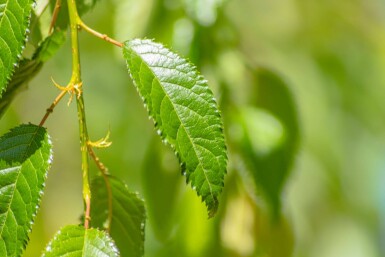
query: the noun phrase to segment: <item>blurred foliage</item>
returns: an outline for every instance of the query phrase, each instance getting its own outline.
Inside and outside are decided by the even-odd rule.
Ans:
[[[199,67],[218,97],[223,112],[230,155],[228,173],[218,215],[208,221],[204,205],[184,183],[175,158],[170,150],[162,146],[158,138],[153,138],[154,131],[140,100],[129,80],[119,49],[82,32],[80,39],[86,108],[91,138],[100,138],[110,126],[112,144],[111,148],[99,152],[101,159],[119,177],[127,181],[129,188],[137,190],[145,198],[149,221],[146,230],[145,256],[266,256],[327,257],[340,256],[379,257],[385,252],[385,194],[382,184],[384,180],[385,126],[384,84],[385,50],[385,4],[379,0],[308,1],[304,0],[169,0],[121,1],[99,1],[83,19],[92,27],[121,41],[136,37],[154,38],[186,56]],[[75,108],[62,103],[46,124],[53,139],[55,158],[47,182],[47,187],[25,256],[38,256],[46,244],[58,229],[68,223],[77,223],[82,212],[80,159]],[[38,122],[58,92],[50,83],[51,75],[59,83],[66,81],[71,72],[70,47],[67,42],[29,85],[29,90],[19,94],[0,122],[1,133],[22,122]]]

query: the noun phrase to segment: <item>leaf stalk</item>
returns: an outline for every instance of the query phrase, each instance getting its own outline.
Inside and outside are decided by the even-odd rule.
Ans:
[[[99,33],[101,32],[96,31],[89,27],[81,20],[79,20],[79,26],[83,29],[89,33],[93,35],[117,46],[121,48],[123,47],[123,43],[117,41],[109,37],[105,34]]]

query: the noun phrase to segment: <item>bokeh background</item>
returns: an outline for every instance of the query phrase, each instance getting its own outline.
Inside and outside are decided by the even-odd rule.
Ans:
[[[146,200],[148,215],[146,230],[145,256],[215,256],[376,257],[385,256],[385,76],[385,2],[380,0],[226,0],[100,0],[92,11],[83,16],[88,25],[121,41],[137,37],[154,38],[195,62],[209,82],[219,101],[225,117],[229,112],[227,94],[239,108],[250,104],[248,98],[258,86],[250,71],[262,68],[271,70],[286,83],[294,100],[300,136],[281,193],[281,218],[276,221],[262,192],[253,183],[248,170],[230,145],[229,167],[219,213],[215,218],[208,220],[204,204],[185,183],[173,153],[157,138],[138,94],[130,81],[120,49],[83,32],[80,36],[82,71],[88,125],[91,138],[98,139],[110,131],[113,144],[110,148],[97,152],[112,174],[125,180],[131,190],[136,191]],[[46,190],[25,256],[38,256],[55,232],[64,225],[79,223],[82,212],[80,157],[76,109],[74,102],[68,106],[63,100],[46,123],[54,145],[54,160],[46,185]],[[71,74],[71,52],[68,40],[56,56],[45,65],[42,71],[16,99],[0,122],[0,131],[4,133],[17,124],[29,122],[38,123],[59,91],[51,84],[51,76],[60,84],[66,84]],[[228,140],[237,134],[237,127],[226,121],[225,128]],[[42,17],[42,22],[51,20],[48,13]],[[97,174],[96,166],[92,166],[92,173]]]

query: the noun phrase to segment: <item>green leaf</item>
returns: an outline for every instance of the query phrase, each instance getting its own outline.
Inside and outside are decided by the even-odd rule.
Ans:
[[[139,257],[144,255],[144,234],[146,214],[143,200],[140,199],[136,193],[132,193],[123,182],[116,178],[109,175],[107,184],[103,177],[98,177],[92,181],[91,188],[92,195],[91,204],[91,226],[102,229],[108,224],[109,198],[107,187],[110,187],[112,195],[112,217],[110,229],[110,234],[120,251],[122,257]]]
[[[64,256],[79,257],[118,257],[119,255],[117,248],[112,240],[105,232],[94,229],[86,229],[82,226],[70,225],[59,230],[50,242],[41,257],[60,257]]]
[[[30,0],[19,1],[17,0],[0,0],[0,76],[0,99],[3,92],[6,88],[8,82],[20,57],[26,41],[27,30],[32,9],[32,5],[34,1]]]
[[[136,39],[125,43],[123,51],[131,76],[148,109],[150,116],[154,119],[158,132],[166,143],[170,144],[176,152],[182,167],[182,173],[186,175],[187,183],[191,182],[192,187],[206,204],[210,218],[214,216],[218,207],[218,198],[222,190],[226,171],[227,155],[222,126],[222,121],[213,95],[206,82],[193,65],[162,46],[149,40],[142,40]]]
[[[57,30],[54,31],[54,32],[43,41],[39,44],[39,46],[36,50],[32,58],[34,60],[45,62],[52,58],[64,43],[65,43],[66,37],[65,31]]]
[[[299,127],[296,107],[294,99],[287,84],[279,77],[274,73],[265,69],[259,69],[255,74],[256,81],[258,85],[258,92],[257,96],[254,100],[255,105],[244,108],[241,108],[238,119],[242,127],[243,137],[239,142],[239,151],[252,175],[256,184],[260,189],[271,206],[273,211],[273,215],[277,217],[280,213],[281,203],[281,194],[286,181],[290,173],[299,142]]]
[[[36,76],[41,69],[43,65],[43,63],[50,59],[56,52],[65,42],[65,33],[57,30],[44,40],[39,46],[36,50],[32,58],[33,59],[25,59],[21,60],[12,77],[8,85],[7,89],[2,98],[0,102],[0,119],[14,98],[18,93],[26,88],[28,83]]]
[[[0,239],[0,256],[20,256],[28,241],[28,234],[30,231],[37,211],[39,206],[40,200],[44,187],[48,169],[50,165],[52,156],[50,140],[45,129],[34,125],[22,125],[11,130],[11,131],[0,138]]]

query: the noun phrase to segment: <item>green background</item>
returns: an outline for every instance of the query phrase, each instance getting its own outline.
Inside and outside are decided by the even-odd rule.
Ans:
[[[385,252],[385,163],[384,157],[385,151],[385,2],[378,0],[327,0],[321,1],[299,0],[267,0],[189,1],[175,0],[101,1],[83,19],[88,25],[121,41],[137,37],[153,38],[171,47],[197,64],[218,97],[222,94],[218,81],[226,80],[238,94],[239,106],[243,103],[242,99],[253,91],[253,81],[242,73],[242,60],[252,67],[269,67],[287,81],[297,105],[301,138],[293,168],[282,193],[282,210],[285,220],[279,225],[274,225],[269,217],[266,205],[258,191],[256,196],[249,180],[237,166],[234,155],[230,155],[229,170],[218,216],[208,221],[205,207],[185,183],[172,152],[166,147],[160,145],[138,94],[130,81],[120,49],[81,31],[80,39],[82,74],[88,126],[91,138],[97,140],[111,130],[112,147],[97,152],[112,174],[124,179],[131,190],[139,192],[149,204],[158,203],[155,215],[150,214],[146,229],[145,256],[219,256],[378,257]],[[63,100],[46,123],[54,146],[54,162],[49,174],[42,203],[25,256],[39,256],[43,248],[58,229],[66,225],[79,223],[83,208],[81,188],[80,156],[76,110],[74,102],[69,106]],[[30,84],[28,90],[20,94],[0,122],[1,133],[20,123],[38,123],[59,91],[51,83],[51,76],[60,84],[66,84],[71,74],[70,46],[68,40],[65,45]],[[222,29],[216,29],[208,3],[224,4],[216,22]],[[203,30],[198,45],[190,38],[194,27]],[[169,198],[160,203],[148,190],[149,185],[154,185],[152,191]],[[163,153],[155,162],[152,152]],[[156,174],[162,170],[164,183]],[[189,4],[197,9],[183,9]],[[211,58],[216,58],[216,65],[210,63]],[[210,34],[216,41],[206,40]],[[92,173],[96,174],[96,168],[92,165]],[[226,109],[224,101],[221,108]]]

